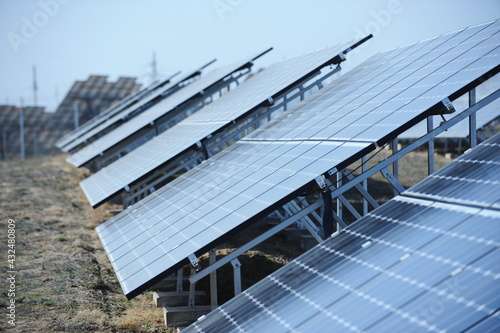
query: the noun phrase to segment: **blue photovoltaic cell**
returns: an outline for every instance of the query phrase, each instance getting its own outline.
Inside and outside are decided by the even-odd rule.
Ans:
[[[500,329],[498,314],[500,306],[500,210],[489,205],[474,207],[429,198],[423,199],[405,196],[405,192],[343,230],[336,236],[325,241],[188,327],[183,332],[304,332],[348,331],[359,332],[398,332],[402,331],[421,332],[494,332]],[[498,153],[484,148],[493,146],[500,147],[500,134],[470,151],[477,160],[495,165],[496,173],[485,173],[483,182],[496,182],[500,173],[500,164],[491,162],[498,158]],[[449,192],[461,191],[462,185],[458,183],[449,183]],[[416,186],[432,185],[437,178],[429,177]],[[463,162],[456,160],[444,170],[448,173]],[[497,195],[497,188],[485,186],[483,192]],[[469,192],[470,197],[474,197],[474,192]]]
[[[330,87],[319,91],[312,100],[303,102],[265,126],[170,183],[97,228],[98,233],[124,292],[129,298],[134,296],[188,262],[187,257],[191,254],[201,255],[223,240],[230,231],[240,230],[259,216],[285,203],[308,187],[313,186],[315,177],[360,158],[382,141],[391,139],[404,130],[398,128],[416,123],[429,113],[429,109],[483,76],[499,70],[498,33],[500,24],[496,21],[379,54],[333,82]],[[384,268],[394,260],[392,251],[386,250],[377,265]],[[463,210],[453,208],[450,214],[461,215]],[[385,249],[381,244],[373,247]],[[442,223],[448,223],[447,217]]]
[[[262,53],[255,57],[219,68],[211,72],[154,105],[134,118],[111,131],[69,157],[68,156],[67,162],[79,167],[85,164],[100,154],[119,143],[160,117],[171,111],[179,105],[200,93],[208,87],[221,80],[240,68],[244,65],[258,58]]]
[[[478,148],[466,153],[457,159],[457,162],[430,176],[433,180],[432,184],[425,182],[418,184],[405,194],[422,198],[426,198],[462,204],[488,206],[492,205],[497,208],[500,208],[498,204],[500,200],[500,178],[497,173],[497,167],[500,162],[500,146],[493,144],[483,144]],[[492,156],[491,160],[484,161],[477,158],[485,154]],[[483,190],[486,185],[496,190],[489,194]],[[490,182],[485,183],[484,178],[495,180]]]
[[[91,205],[95,207],[124,188],[161,165],[175,158],[180,154],[193,147],[196,143],[233,122],[295,82],[306,76],[332,59],[352,45],[352,42],[289,59],[275,64],[256,74],[250,79],[242,83],[239,88],[229,92],[222,98],[216,101],[167,130],[135,150],[106,167],[100,170],[95,174],[81,182],[81,187]]]

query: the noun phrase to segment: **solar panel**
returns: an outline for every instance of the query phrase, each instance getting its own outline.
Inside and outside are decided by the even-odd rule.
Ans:
[[[500,112],[499,103],[495,102],[483,108],[478,112],[476,114],[476,127],[478,130],[487,131],[489,126],[486,126],[500,119]],[[438,138],[467,138],[469,135],[469,122],[466,118],[465,120],[456,125],[439,135]],[[479,85],[476,89],[476,99],[479,100],[497,89],[500,85],[500,76],[498,74],[483,84]],[[419,138],[427,132],[426,123],[422,122],[400,135],[399,139],[412,139]],[[469,106],[469,100],[468,96],[463,96],[453,103],[456,109],[463,110]],[[439,123],[441,121],[440,117],[436,117],[435,123]]]
[[[350,43],[341,45],[289,59],[275,64],[256,74],[250,79],[242,83],[239,88],[228,93],[224,97],[205,107],[140,147],[81,182],[81,186],[91,205],[95,207],[118,193],[135,181],[193,147],[200,141],[220,130],[229,124],[234,123],[244,115],[268,100],[274,97],[293,83],[325,66],[329,62],[338,57],[338,53],[346,53],[355,46]]]
[[[205,76],[192,83],[188,86],[161,101],[137,116],[131,121],[125,123],[105,135],[77,152],[67,159],[68,162],[78,167],[82,166],[94,158],[138,131],[172,110],[181,104],[197,95],[202,94],[207,88],[235,72],[243,69],[254,64],[252,62],[272,49],[269,49],[249,59],[225,66],[209,73]]]
[[[103,123],[92,129],[73,142],[62,148],[64,152],[70,151],[77,147],[81,144],[97,135],[102,135],[102,132],[112,128],[124,120],[128,120],[132,114],[137,115],[139,110],[144,111],[148,109],[152,104],[168,97],[182,88],[187,86],[189,84],[189,80],[197,76],[201,75],[202,70],[217,61],[214,59],[201,67],[182,77],[177,80],[161,86],[142,98],[134,104],[121,111],[113,117],[108,119]]]
[[[499,71],[499,22],[496,21],[379,54],[334,81],[330,87],[319,91],[311,102],[304,102],[180,177],[100,226],[96,229],[126,296],[131,298],[189,262],[188,255],[201,255],[221,242],[232,233],[240,230],[314,186],[316,177],[348,165],[433,112],[443,99],[461,96],[464,90]]]
[[[100,113],[94,118],[86,122],[74,130],[66,134],[55,143],[58,148],[62,148],[77,139],[85,133],[99,125],[117,113],[125,109],[159,88],[163,87],[171,82],[172,79],[180,73],[179,71],[168,78],[159,82],[154,83],[149,86],[134,93],[108,108]]]
[[[500,327],[498,316],[500,305],[499,261],[500,257],[500,220],[499,201],[498,176],[500,172],[500,135],[496,135],[436,173],[343,230],[335,237],[330,238],[191,325],[182,332],[224,332],[269,331],[273,332],[340,331],[368,332],[423,331],[433,332],[498,331]],[[466,181],[448,181],[446,190],[450,198],[461,197],[465,205],[442,195],[440,179],[451,177],[462,179],[471,163],[481,170]],[[492,199],[477,201],[474,184],[479,181],[483,182],[482,194]],[[415,198],[423,189],[427,189],[426,199]]]

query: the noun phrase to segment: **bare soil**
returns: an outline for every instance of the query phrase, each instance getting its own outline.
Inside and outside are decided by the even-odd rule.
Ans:
[[[51,156],[23,161],[0,161],[0,244],[2,278],[0,284],[0,308],[3,313],[0,323],[0,331],[17,332],[174,332],[174,328],[165,328],[162,310],[153,305],[151,292],[147,292],[128,302],[124,296],[111,266],[94,229],[98,225],[111,217],[109,211],[121,207],[106,204],[93,211],[77,184],[89,175],[88,171],[74,168],[66,163],[63,156]],[[300,247],[287,241],[284,236],[278,234],[239,258],[242,263],[243,288],[247,288],[294,258],[301,253]],[[409,187],[426,176],[426,154],[417,152],[400,161],[400,181],[404,186]],[[232,273],[230,264],[218,273],[219,302],[222,303],[232,297]],[[384,179],[378,175],[369,183],[370,189],[380,203],[392,198],[393,191]],[[235,246],[261,231],[262,225],[257,225],[219,248],[216,255],[221,256],[231,252]],[[15,260],[13,269],[9,267],[8,252],[8,223],[9,219],[15,220]],[[15,302],[15,326],[8,324],[7,307],[13,298]],[[9,295],[8,271],[15,271],[15,296]],[[436,156],[436,170],[450,161]],[[389,152],[381,151],[370,163],[386,158]],[[208,289],[208,281],[201,280],[199,285],[200,289]],[[359,206],[362,201],[354,196],[351,201]],[[204,267],[209,257],[202,257],[201,263]]]

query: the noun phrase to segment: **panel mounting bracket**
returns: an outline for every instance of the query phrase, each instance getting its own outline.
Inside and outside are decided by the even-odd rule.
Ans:
[[[323,191],[327,190],[326,179],[324,175],[319,175],[321,176],[316,177],[315,180],[318,185],[322,191]]]
[[[267,98],[263,104],[265,106],[273,106],[275,103],[275,101],[273,97],[271,96]]]
[[[446,98],[441,101],[441,102],[437,104],[437,110],[434,106],[434,112],[431,112],[431,115],[439,115],[443,116],[443,114],[451,114],[455,112],[455,109],[453,104],[449,98]]]
[[[196,255],[193,253],[188,256],[188,260],[190,261],[191,266],[197,270],[197,272],[200,268],[200,267],[198,263]]]
[[[338,172],[338,169],[337,168],[333,168],[328,171],[328,175],[331,176]]]
[[[380,171],[382,174],[384,178],[386,178],[398,193],[399,194],[400,194],[406,190],[394,176],[386,166],[385,168],[384,168]]]

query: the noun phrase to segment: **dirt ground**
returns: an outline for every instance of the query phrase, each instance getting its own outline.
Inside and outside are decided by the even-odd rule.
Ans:
[[[73,168],[64,161],[64,156],[53,156],[23,161],[0,161],[0,215],[1,243],[0,252],[3,256],[1,263],[2,272],[0,306],[2,313],[0,331],[15,332],[174,332],[164,326],[162,310],[153,305],[151,292],[147,292],[128,302],[124,296],[94,228],[111,217],[108,211],[120,207],[107,204],[95,210],[90,207],[77,184],[88,175],[88,171]],[[295,257],[299,253],[293,249],[283,255],[276,249],[283,248],[284,240],[277,235],[243,258],[243,267],[250,267],[249,262],[257,262],[260,269],[247,268],[249,272],[261,272],[244,283],[244,287],[248,287]],[[402,185],[408,186],[425,177],[425,153],[416,153],[400,163]],[[380,201],[388,200],[392,191],[387,185],[380,185],[377,190]],[[8,314],[11,300],[15,300],[15,326],[10,324]],[[437,158],[436,165],[440,167],[450,161],[443,158]],[[381,152],[375,159],[384,159],[388,152]],[[377,176],[373,184],[381,183],[381,177]],[[15,276],[15,284],[11,285],[12,280],[6,279]],[[218,254],[228,253],[230,249],[222,250]],[[15,243],[9,241],[15,233]],[[235,244],[225,244],[229,248]]]

